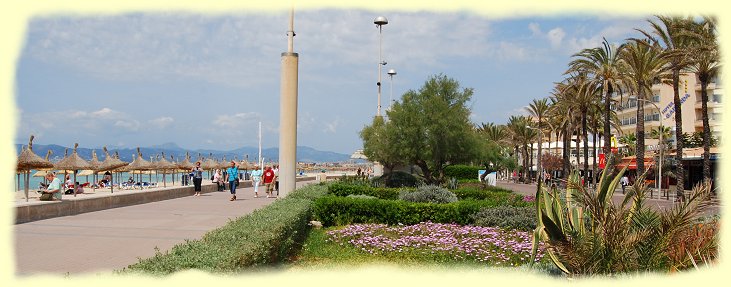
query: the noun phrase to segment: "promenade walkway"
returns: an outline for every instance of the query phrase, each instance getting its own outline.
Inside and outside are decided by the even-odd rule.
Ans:
[[[536,188],[536,183],[527,184],[519,183],[515,183],[511,181],[497,180],[497,186],[512,190],[518,194],[535,196]],[[666,200],[664,195],[659,199],[657,193],[654,193],[653,198],[647,198],[646,202],[648,206],[655,208],[659,210],[669,208],[675,205],[675,201],[674,193],[672,191],[668,201]],[[620,187],[614,192],[613,200],[616,204],[620,204],[624,199],[625,195],[622,193]],[[716,201],[709,211],[708,214],[718,214],[720,211],[720,202]],[[674,186],[671,186],[672,190],[674,191]],[[687,193],[691,191],[686,191]]]
[[[229,192],[206,191],[209,184],[204,184],[204,192],[200,197],[186,196],[177,198],[46,219],[13,225],[15,274],[21,276],[40,274],[62,275],[107,274],[137,262],[139,258],[152,257],[157,249],[163,252],[186,240],[198,239],[208,231],[224,225],[231,220],[249,213],[273,202],[274,198],[253,198],[253,187],[239,188],[237,192],[237,201],[231,202]],[[297,183],[297,188],[317,181],[311,180]],[[264,188],[260,188],[260,196],[264,194]]]

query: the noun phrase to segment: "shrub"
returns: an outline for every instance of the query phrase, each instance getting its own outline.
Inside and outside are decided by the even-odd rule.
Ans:
[[[420,202],[443,203],[457,202],[457,196],[453,193],[446,189],[438,186],[428,185],[419,187],[416,191],[412,191],[402,190],[399,194],[399,199],[412,202]]]
[[[313,216],[325,226],[344,225],[355,223],[382,223],[391,225],[396,224],[414,224],[427,221],[442,223],[453,223],[465,225],[473,223],[472,215],[480,211],[480,208],[497,206],[504,203],[496,200],[462,200],[455,202],[443,204],[410,202],[400,200],[364,199],[348,197],[326,196],[316,200],[313,209]]]
[[[533,203],[525,202],[522,196],[515,194],[508,190],[497,187],[490,187],[486,189],[478,188],[462,188],[452,191],[457,197],[460,200],[470,199],[475,200],[488,200],[498,202],[502,205],[525,206],[533,206]],[[376,188],[358,185],[352,185],[340,183],[333,183],[327,188],[330,194],[344,197],[353,194],[359,194],[372,196],[381,199],[387,199],[392,200],[399,199],[399,194],[401,190],[414,191],[416,189]]]
[[[406,172],[398,171],[394,171],[396,172],[386,173],[379,177],[373,179],[373,184],[376,186],[384,186],[389,188],[410,187],[415,187],[421,183],[421,181],[411,174]]]
[[[475,225],[482,226],[498,227],[525,230],[530,230],[535,229],[537,220],[535,207],[498,206],[491,208],[483,208],[478,212],[472,216]]]
[[[377,188],[366,186],[358,185],[354,185],[339,183],[332,183],[328,188],[328,192],[333,195],[340,196],[359,195],[367,195],[382,199],[398,199],[399,193],[399,189],[387,188]]]
[[[373,196],[361,194],[352,194],[347,196],[349,198],[369,199],[376,199],[378,198]]]
[[[199,240],[192,240],[175,246],[170,250],[163,253],[159,252],[154,256],[140,261],[125,268],[122,272],[139,272],[163,275],[189,269],[198,269],[211,272],[234,272],[255,266],[261,266],[284,261],[298,250],[309,230],[308,223],[312,214],[314,200],[325,195],[327,190],[321,185],[311,185],[295,191],[285,198],[277,200],[273,203],[248,215],[235,219],[224,226],[208,232]]]
[[[451,165],[453,166],[448,166],[444,169],[444,173],[445,177],[454,177],[458,179],[477,179],[478,173],[481,168],[477,166],[457,165]]]

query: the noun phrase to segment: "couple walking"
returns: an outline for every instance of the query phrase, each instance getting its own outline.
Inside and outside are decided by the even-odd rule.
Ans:
[[[268,198],[276,197],[273,194],[277,182],[278,172],[278,165],[273,168],[266,166],[264,170],[259,169],[259,166],[255,166],[255,168],[252,172],[251,176],[255,194],[254,198],[258,197],[258,188],[262,180],[262,178],[266,189],[267,197]]]
[[[239,182],[238,177],[239,174],[238,167],[233,159],[230,163],[230,167],[226,169],[226,173],[228,177],[231,196],[230,201],[236,201],[236,188]],[[192,169],[194,186],[195,193],[194,196],[200,196],[201,189],[202,175],[203,169],[200,167],[201,163],[199,160]]]

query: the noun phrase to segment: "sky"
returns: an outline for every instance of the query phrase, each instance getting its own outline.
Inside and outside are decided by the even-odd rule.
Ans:
[[[278,146],[281,53],[287,50],[288,10],[273,11],[235,11],[224,14],[160,11],[125,12],[107,15],[78,15],[60,13],[30,17],[16,66],[15,92],[18,115],[15,143],[25,144],[30,134],[36,135],[35,143],[96,148],[105,145],[112,147],[150,146],[173,142],[184,148],[229,150],[258,144],[258,122],[262,122],[262,144],[265,148]],[[459,81],[461,86],[475,89],[471,104],[473,123],[505,123],[510,115],[525,114],[524,107],[534,99],[548,96],[555,82],[561,81],[571,55],[585,48],[599,47],[603,37],[617,45],[627,38],[641,36],[634,28],[647,28],[647,16],[609,16],[605,14],[580,13],[548,16],[493,17],[463,11],[449,12],[315,8],[296,10],[294,18],[294,51],[299,53],[298,144],[324,150],[350,154],[363,146],[358,132],[371,121],[376,113],[379,34],[373,19],[384,15],[390,22],[382,27],[383,59],[387,62],[382,71],[382,107],[386,109],[391,98],[397,101],[406,90],[416,90],[431,76],[442,73]],[[392,81],[386,73],[390,68],[397,72]]]

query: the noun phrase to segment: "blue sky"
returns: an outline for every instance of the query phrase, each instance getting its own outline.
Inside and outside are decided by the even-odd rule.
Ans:
[[[129,147],[154,145],[172,142],[189,149],[208,148],[224,150],[257,145],[257,124],[263,120],[263,146],[278,146],[280,55],[287,47],[286,35],[288,10],[261,13],[199,14],[191,12],[141,12],[110,15],[56,15],[31,17],[16,67],[15,95],[19,116],[15,143],[26,143],[29,134],[36,134],[36,143],[72,146],[75,141],[85,147],[116,146]],[[615,44],[640,34],[633,29],[647,27],[646,16],[614,17],[589,13],[540,17],[496,18],[463,12],[430,12],[374,11],[355,9],[312,9],[295,12],[295,51],[299,53],[299,92],[298,145],[349,154],[363,145],[357,133],[375,116],[377,91],[378,31],[372,20],[382,14],[390,23],[382,28],[384,61],[382,105],[387,108],[391,86],[386,71],[393,68],[398,72],[393,81],[394,100],[409,89],[418,89],[429,76],[442,73],[475,90],[471,104],[473,123],[491,122],[504,123],[510,115],[519,114],[532,99],[548,96],[555,82],[560,81],[572,54],[583,48],[599,46],[603,36]]]

